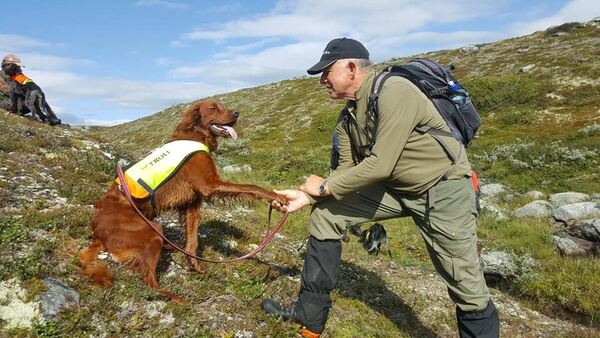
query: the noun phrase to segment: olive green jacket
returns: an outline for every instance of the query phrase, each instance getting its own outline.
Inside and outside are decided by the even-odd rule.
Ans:
[[[340,113],[336,128],[340,151],[339,165],[327,179],[328,189],[335,198],[339,199],[373,183],[382,182],[392,190],[402,194],[422,194],[437,183],[445,174],[448,179],[452,179],[470,176],[471,171],[464,147],[454,137],[442,136],[441,138],[457,160],[453,166],[448,154],[433,136],[415,131],[415,127],[423,125],[442,130],[450,131],[446,123],[429,99],[415,86],[408,80],[398,76],[387,78],[380,92],[377,127],[375,133],[375,142],[368,156],[358,163],[353,157],[350,137],[360,153],[364,154],[368,144],[369,132],[372,128],[367,127],[367,105],[375,75],[372,71],[355,94],[356,101],[348,101],[347,107],[350,113],[348,119],[350,136],[344,126],[344,112]]]

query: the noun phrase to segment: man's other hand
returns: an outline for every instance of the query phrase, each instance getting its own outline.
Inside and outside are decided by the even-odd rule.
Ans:
[[[272,190],[276,193],[285,196],[289,202],[285,205],[284,205],[274,200],[271,204],[273,208],[281,212],[287,212],[291,213],[301,209],[305,206],[310,204],[310,200],[304,192],[297,190]]]

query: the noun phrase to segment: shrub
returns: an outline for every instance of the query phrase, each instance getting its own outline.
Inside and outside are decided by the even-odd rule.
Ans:
[[[471,80],[465,81],[464,85],[468,90],[471,95],[477,109],[482,113],[505,106],[510,106],[533,103],[538,98],[543,97],[540,85],[534,79],[523,76],[506,76],[496,77],[484,77]]]

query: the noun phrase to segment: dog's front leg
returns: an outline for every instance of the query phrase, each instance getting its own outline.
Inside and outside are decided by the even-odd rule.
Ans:
[[[197,255],[198,241],[198,237],[199,235],[198,230],[201,213],[201,200],[193,204],[187,208],[185,216],[186,244],[185,251],[193,255]],[[203,273],[207,272],[207,268],[196,259],[187,256],[187,261],[191,268],[198,272]]]
[[[284,197],[277,194],[271,191],[266,190],[255,185],[247,184],[239,184],[224,182],[219,182],[214,188],[215,193],[221,197],[231,197],[236,198],[236,197],[256,199],[263,199],[269,201],[277,200],[283,204],[287,203]]]

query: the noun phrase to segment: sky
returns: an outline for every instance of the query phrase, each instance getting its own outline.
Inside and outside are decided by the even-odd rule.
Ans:
[[[471,0],[461,1],[365,0],[195,1],[173,0],[22,0],[14,1],[2,0],[3,14],[0,29],[0,55],[16,53],[25,65],[24,72],[42,88],[49,103],[64,123],[92,125],[114,125],[156,113],[175,104],[188,102],[214,95],[307,75],[305,70],[318,61],[327,42],[336,37],[349,37],[359,40],[367,47],[374,62],[425,52],[490,42],[531,33],[570,21],[588,21],[600,15],[600,0]]]

